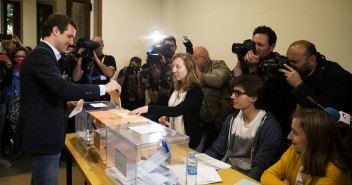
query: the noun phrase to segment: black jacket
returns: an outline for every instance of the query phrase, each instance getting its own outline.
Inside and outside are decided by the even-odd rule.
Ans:
[[[195,149],[199,144],[201,140],[202,136],[202,130],[199,121],[199,114],[202,103],[204,96],[202,89],[198,86],[193,85],[187,93],[185,98],[183,102],[178,105],[174,107],[159,106],[153,105],[148,105],[148,113],[157,114],[160,116],[166,116],[175,117],[183,114],[184,118],[184,124],[186,135],[190,136],[189,148]]]
[[[330,61],[323,60],[319,61],[313,73],[309,76],[302,78],[303,82],[292,91],[293,95],[295,96],[297,101],[300,106],[305,107],[313,108],[332,107],[339,111],[343,111],[352,114],[352,109],[351,98],[352,76],[349,72],[345,70],[338,64]]]
[[[64,145],[66,133],[67,121],[66,101],[71,100],[78,100],[79,98],[90,99],[98,99],[100,92],[98,85],[82,85],[70,83],[63,79],[60,73],[60,68],[53,51],[48,44],[41,42],[34,50],[27,55],[22,64],[20,71],[20,86],[21,90],[20,117],[19,125],[17,128],[17,133],[18,149],[21,151],[36,154],[55,154],[60,152]]]

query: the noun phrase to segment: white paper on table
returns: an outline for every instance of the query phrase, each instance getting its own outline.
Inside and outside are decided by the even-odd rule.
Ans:
[[[221,182],[222,180],[220,176],[218,174],[215,168],[202,165],[203,164],[199,164],[198,166],[197,173],[197,184],[208,184],[217,182]]]
[[[108,107],[106,104],[102,103],[91,103],[90,105],[93,107],[97,108]]]
[[[257,183],[253,182],[246,179],[242,179],[242,180],[238,182],[235,184],[233,185],[260,185]]]
[[[128,127],[129,129],[134,130],[134,131],[139,133],[140,134],[148,134],[157,132],[160,131],[153,128],[148,125],[141,125],[143,126],[138,126]]]
[[[80,99],[77,104],[76,106],[70,114],[69,117],[70,118],[74,116],[80,112],[81,112],[83,107],[84,101],[83,99]]]

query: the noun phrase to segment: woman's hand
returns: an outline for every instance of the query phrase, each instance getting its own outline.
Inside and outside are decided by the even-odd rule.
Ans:
[[[137,115],[138,114],[139,115],[145,113],[149,112],[148,111],[148,106],[143,106],[145,107],[141,107],[134,110],[128,113],[128,115]]]

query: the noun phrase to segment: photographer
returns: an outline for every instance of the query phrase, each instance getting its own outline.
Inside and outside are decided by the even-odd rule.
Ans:
[[[215,141],[219,134],[223,122],[230,113],[232,113],[231,95],[230,78],[230,70],[224,61],[220,60],[211,60],[209,54],[206,48],[200,46],[193,49],[193,56],[195,59],[197,65],[201,72],[201,82],[203,86],[202,89],[204,93],[204,98],[200,112],[200,120],[202,124],[205,135],[204,147],[202,148],[206,149]]]
[[[132,58],[131,58],[129,66],[125,66],[122,70],[120,70],[118,77],[116,81],[122,86],[121,99],[121,103],[124,109],[133,110],[140,107],[145,105],[145,91],[142,85],[140,73],[141,61],[142,60],[138,57],[134,57]]]
[[[233,70],[234,76],[236,77],[242,74],[256,74],[259,72],[258,69],[263,60],[273,57],[276,54],[273,51],[276,45],[276,42],[277,38],[276,34],[270,27],[264,26],[259,26],[253,31],[253,35],[252,40],[255,44],[255,51],[251,50],[248,51],[244,56],[240,56],[237,54],[239,59],[234,69]]]
[[[75,67],[77,63],[76,59],[75,58],[75,50],[76,50],[75,46],[71,45],[69,45],[66,50],[66,52],[62,58],[58,61],[59,63],[60,68],[63,79],[65,79],[69,81],[69,82],[73,82],[72,75],[73,70]]]
[[[0,40],[3,40],[2,44],[2,48],[3,48],[5,54],[9,57],[13,55],[16,48],[24,48],[24,46],[16,34],[10,35],[6,35],[0,34],[5,37],[4,38],[0,38]]]
[[[154,52],[161,56],[159,57],[161,58],[155,58],[159,61],[153,61],[153,56],[156,56],[154,55],[150,55],[149,53],[148,57],[147,62],[151,71],[151,75],[153,79],[154,82],[159,83],[160,87],[160,93],[158,98],[154,101],[152,102],[157,102],[154,104],[161,105],[167,105],[170,95],[171,79],[172,73],[171,68],[172,70],[171,62],[172,64],[172,58],[175,53],[176,49],[177,49],[176,40],[173,36],[168,36],[163,39],[163,40],[160,45],[161,45],[160,49],[158,49]]]
[[[337,63],[326,60],[324,56],[317,52],[314,44],[305,40],[300,40],[291,44],[288,49],[286,55],[289,60],[290,60],[292,67],[285,64],[286,69],[280,69],[280,72],[284,74],[288,84],[293,87],[292,93],[296,99],[299,106],[305,108],[315,108],[330,107],[352,114],[352,105],[350,96],[351,94],[352,74],[345,70]]]
[[[104,54],[103,52],[104,44],[102,38],[98,36],[96,36],[91,39],[91,41],[96,42],[100,44],[100,46],[96,48],[92,51],[92,55],[91,58],[81,56],[87,48],[80,48],[77,53],[78,55],[77,65],[75,66],[72,77],[74,82],[78,82],[82,84],[98,84],[103,85],[108,83],[113,76],[115,72],[116,68],[116,64],[115,60],[113,56]],[[105,96],[101,96],[99,100],[110,100],[110,96],[107,94]],[[90,45],[96,45],[95,43]],[[76,45],[79,47],[79,44]]]

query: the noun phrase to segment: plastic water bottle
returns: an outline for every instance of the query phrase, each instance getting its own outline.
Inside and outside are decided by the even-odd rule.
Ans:
[[[191,151],[190,153],[189,151],[189,156],[187,162],[187,185],[196,185],[197,183],[197,169],[198,163],[195,157],[195,152]]]

